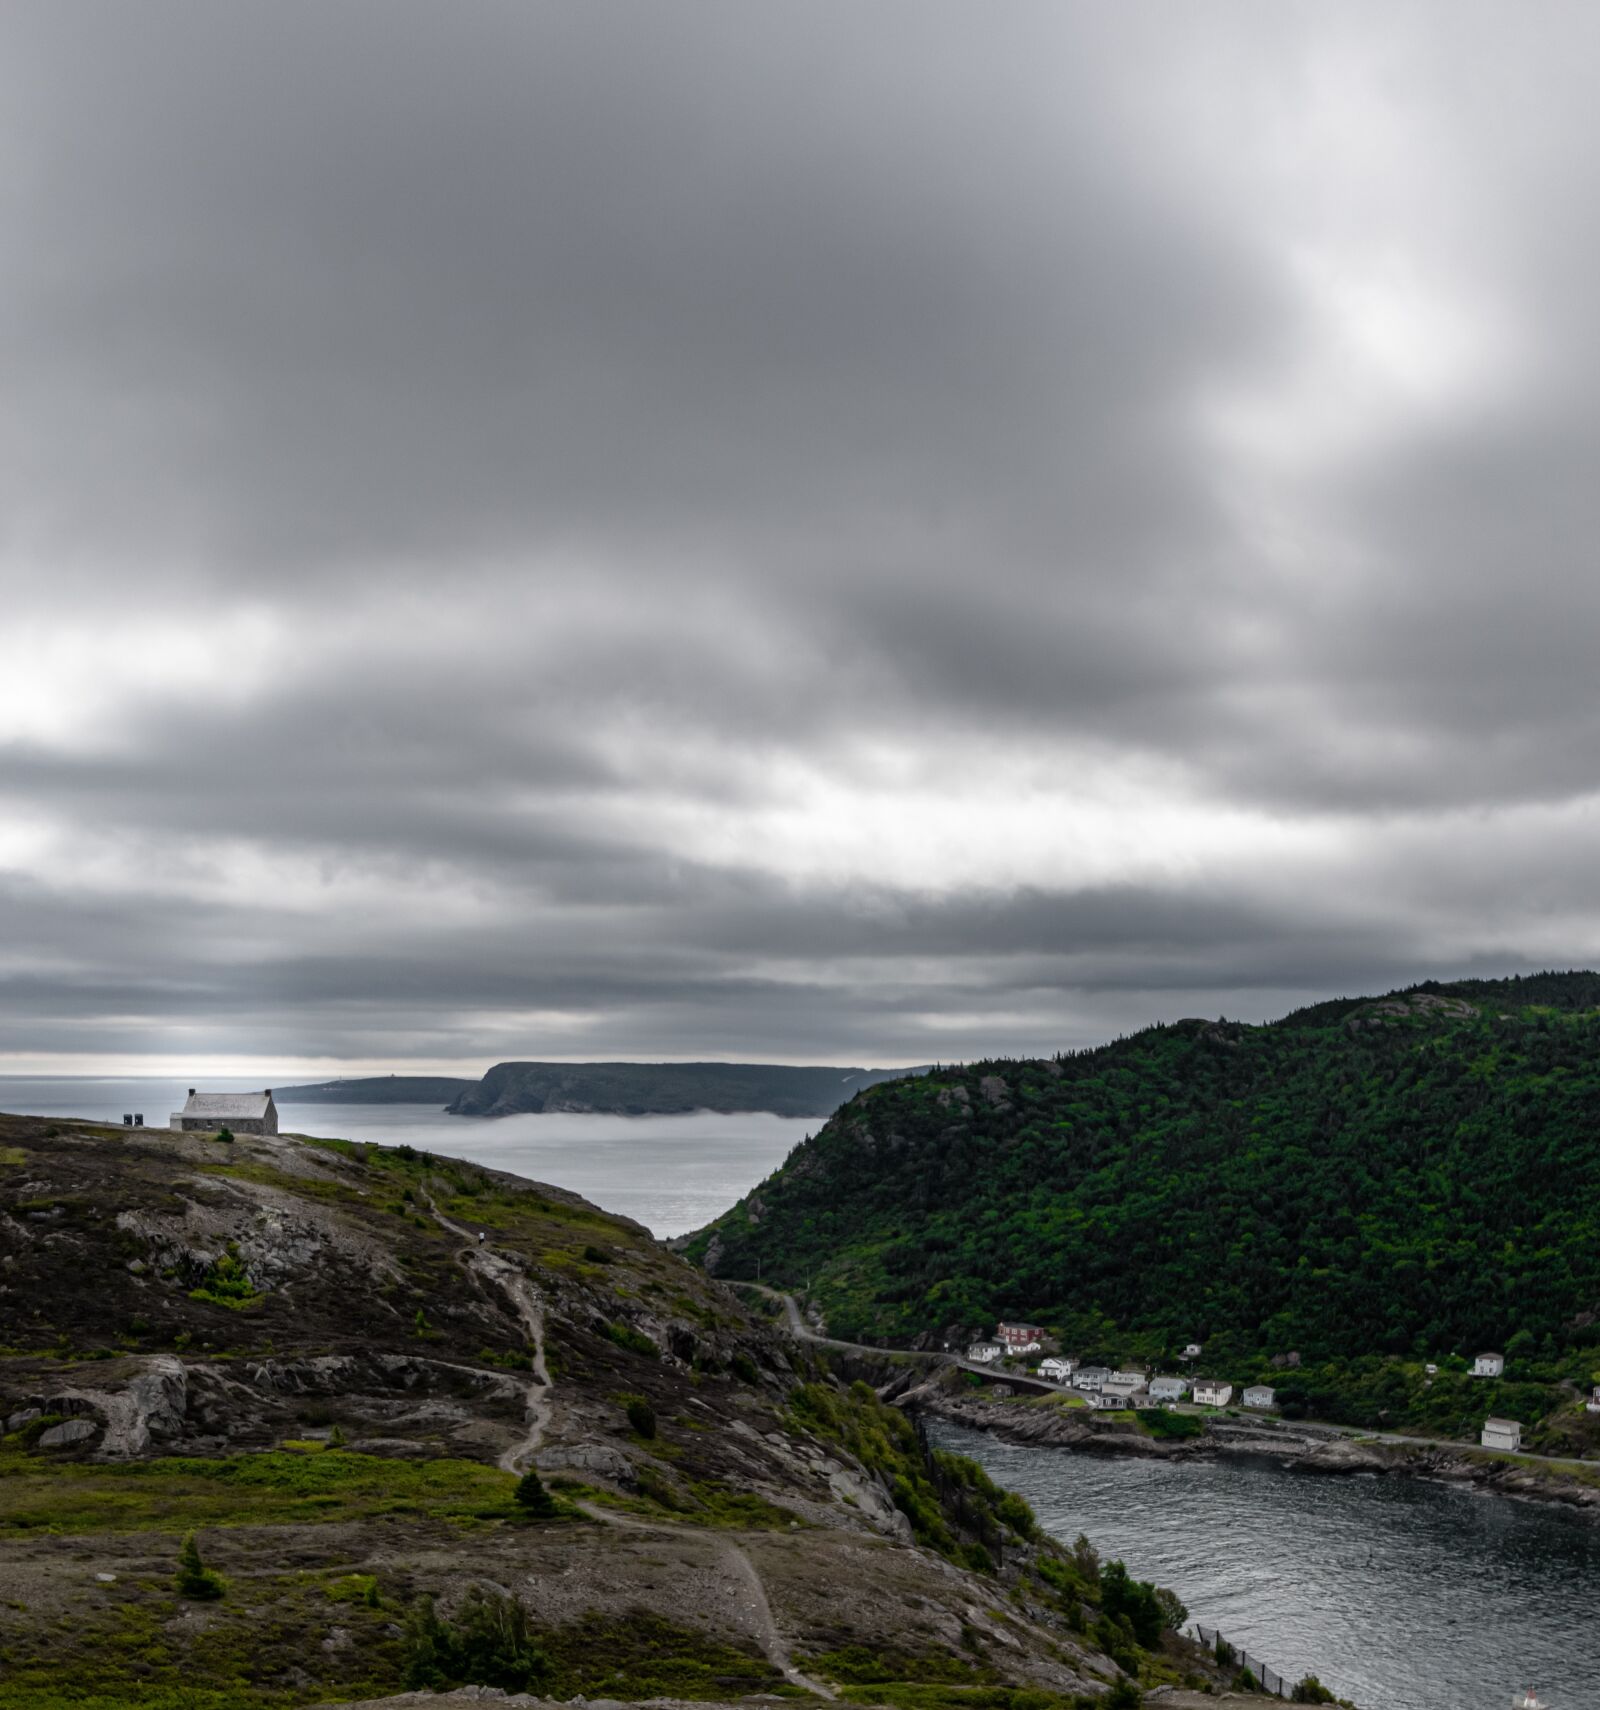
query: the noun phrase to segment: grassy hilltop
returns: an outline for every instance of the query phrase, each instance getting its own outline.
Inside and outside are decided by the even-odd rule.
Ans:
[[[995,1488],[972,1463],[925,1451],[910,1420],[631,1224],[560,1190],[419,1151],[286,1136],[236,1139],[0,1116],[0,1710],[264,1710],[471,1683],[552,1698],[741,1700],[753,1694],[830,1694],[914,1710],[1067,1710],[1137,1702],[1137,1686],[1227,1677],[1171,1629],[1182,1607],[1117,1570],[1041,1537],[1025,1504]]]
[[[1198,1339],[1217,1369],[1242,1378],[1277,1370],[1291,1406],[1366,1422],[1419,1421],[1465,1431],[1490,1407],[1528,1420],[1572,1408],[1562,1381],[1588,1382],[1600,1355],[1600,976],[1587,973],[1421,987],[1385,999],[1326,1002],[1266,1026],[1188,1020],[1055,1060],[986,1062],[872,1088],[843,1108],[772,1177],[697,1238],[690,1250],[719,1274],[810,1286],[835,1334],[894,1343],[960,1332],[1012,1315],[1057,1326],[1071,1352],[1157,1360]],[[1507,1352],[1508,1383],[1468,1385],[1451,1371],[1479,1348]],[[1425,1360],[1446,1366],[1431,1385],[1422,1380]]]

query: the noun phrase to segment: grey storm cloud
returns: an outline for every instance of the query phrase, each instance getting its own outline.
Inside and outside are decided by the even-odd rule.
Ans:
[[[129,1063],[144,1055],[391,1062],[603,1054],[907,1060],[1054,1049],[1188,1012],[1267,1015],[1326,993],[1600,957],[1600,702],[1594,693],[1600,440],[1600,127],[1586,78],[1600,26],[1581,5],[1403,7],[832,4],[553,5],[25,3],[9,13],[0,111],[0,1058]]]

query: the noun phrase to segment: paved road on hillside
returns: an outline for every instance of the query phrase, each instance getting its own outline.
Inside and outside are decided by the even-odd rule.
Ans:
[[[1332,1432],[1345,1439],[1370,1440],[1383,1445],[1411,1446],[1450,1453],[1472,1452],[1502,1459],[1594,1472],[1596,1463],[1538,1454],[1531,1451],[1482,1450],[1480,1446],[1465,1442],[1368,1431],[1364,1428],[1308,1420],[1322,1432]],[[906,1354],[957,1368],[991,1380],[1008,1381],[1008,1375],[948,1353],[884,1349],[826,1337],[808,1328],[793,1295],[755,1283],[740,1284],[782,1303],[789,1329],[799,1340],[879,1358],[886,1353]],[[1017,1381],[1067,1397],[1081,1399],[1084,1392],[1030,1374]],[[1177,1403],[1176,1411],[1214,1418],[1213,1411],[1190,1403]],[[1279,1425],[1260,1418],[1263,1434],[1276,1437]]]

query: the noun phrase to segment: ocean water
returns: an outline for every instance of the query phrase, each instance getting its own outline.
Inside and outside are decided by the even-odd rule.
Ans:
[[[805,1136],[820,1127],[824,1118],[783,1118],[764,1113],[725,1115],[707,1112],[655,1117],[531,1114],[492,1118],[451,1117],[433,1105],[297,1104],[278,1100],[280,1128],[285,1132],[417,1146],[566,1188],[613,1212],[633,1218],[663,1238],[701,1227],[772,1172]],[[184,1101],[187,1084],[162,1079],[32,1078],[0,1075],[0,1111],[77,1117],[120,1123],[125,1114],[143,1113],[146,1126],[165,1127]],[[208,1080],[207,1091],[252,1090],[259,1082]]]
[[[1600,1519],[1580,1512],[1409,1479],[1298,1474],[1259,1460],[1152,1461],[1122,1460],[1012,1444],[937,1420],[931,1432],[938,1445],[976,1458],[998,1482],[1026,1496],[1047,1531],[1066,1542],[1086,1532],[1107,1559],[1121,1557],[1136,1577],[1171,1586],[1198,1619],[1292,1681],[1309,1672],[1365,1710],[1508,1710],[1513,1692],[1531,1684],[1554,1710],[1588,1710],[1600,1704]]]

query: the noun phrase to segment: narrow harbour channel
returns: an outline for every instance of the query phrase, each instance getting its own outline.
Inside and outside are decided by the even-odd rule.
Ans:
[[[1506,1710],[1514,1690],[1533,1685],[1552,1710],[1593,1710],[1600,1702],[1600,1524],[1589,1514],[1409,1478],[1317,1476],[1283,1470],[1266,1460],[1216,1459],[1173,1462],[1113,1458],[1014,1444],[941,1420],[928,1421],[934,1443],[978,1460],[997,1481],[1025,1496],[1048,1531],[1067,1542],[1085,1531],[1107,1559],[1121,1557],[1137,1577],[1168,1585],[1182,1596],[1191,1614],[1294,1680],[1309,1672],[1364,1710]]]

